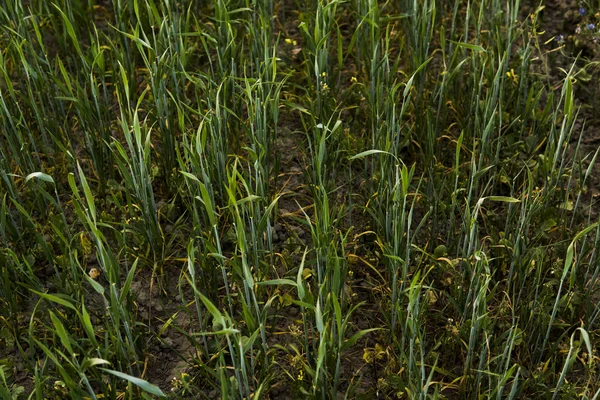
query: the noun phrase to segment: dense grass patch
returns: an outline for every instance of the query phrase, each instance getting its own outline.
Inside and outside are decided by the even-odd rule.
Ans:
[[[588,146],[578,95],[582,81],[595,88],[594,65],[578,61],[560,69],[553,64],[565,39],[549,40],[543,34],[545,5],[513,0],[287,1],[61,0],[0,1],[0,398],[13,399],[91,398],[358,399],[599,398],[598,347],[600,339],[600,226],[598,222],[596,148]]]

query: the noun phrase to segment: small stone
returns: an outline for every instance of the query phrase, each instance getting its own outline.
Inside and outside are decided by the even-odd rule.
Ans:
[[[160,347],[165,348],[170,348],[174,347],[174,342],[171,338],[167,337],[163,339],[160,344]]]
[[[137,300],[142,303],[145,303],[148,299],[148,293],[145,291],[140,290],[137,294]]]
[[[137,281],[131,284],[130,289],[132,293],[137,294],[140,292],[141,288],[141,282]]]
[[[190,321],[187,315],[183,313],[179,313],[176,320],[177,322],[176,321],[177,326],[183,329],[187,329],[190,325]]]

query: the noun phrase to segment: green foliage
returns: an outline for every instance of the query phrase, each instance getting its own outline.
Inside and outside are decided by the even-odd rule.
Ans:
[[[600,227],[591,186],[597,178],[597,152],[574,140],[582,126],[580,87],[596,64],[575,63],[558,78],[548,72],[548,51],[539,44],[543,7],[515,0],[403,0],[399,2],[312,0],[308,2],[219,0],[215,2],[158,0],[0,1],[0,398],[82,398],[101,399],[178,398],[264,399],[282,397],[323,399],[412,398],[598,398],[597,345],[600,338]]]

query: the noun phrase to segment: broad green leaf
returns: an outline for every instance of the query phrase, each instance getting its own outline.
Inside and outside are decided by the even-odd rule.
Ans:
[[[490,165],[476,172],[474,176],[474,179],[478,179],[491,169],[495,167],[495,165]]]
[[[264,211],[260,221],[258,225],[258,229],[259,231],[263,231],[264,230],[271,215],[273,209],[278,202],[281,196],[277,196],[269,205]]]
[[[257,338],[260,331],[260,329],[256,329],[252,335],[249,338],[245,336],[240,336],[240,344],[243,350],[243,353],[246,354],[254,344]]]
[[[136,259],[131,267],[121,291],[119,298],[119,301],[122,305],[130,289],[132,281],[134,277],[139,258],[136,258]]]
[[[205,207],[211,226],[214,227],[218,224],[217,223],[215,215],[215,211],[210,196],[206,187],[202,182],[199,182],[200,192],[201,190],[202,201]]]
[[[177,318],[179,314],[179,310],[172,315],[167,320],[161,327],[158,331],[157,337],[158,336],[162,336],[165,332],[172,324]]]
[[[226,326],[224,317],[214,304],[200,292],[192,282],[190,283],[195,293],[198,295],[205,306],[216,322],[220,324],[223,328]],[[189,282],[189,277],[185,276],[188,280]]]
[[[425,62],[421,64],[409,79],[403,92],[403,97],[406,98],[410,92],[410,91],[412,87],[415,76],[432,60],[432,58],[428,58]]]
[[[188,178],[193,180],[197,182],[200,182],[200,180],[194,175],[190,173],[184,171],[180,171],[181,174]]]
[[[46,182],[52,183],[54,184],[55,183],[53,179],[50,175],[40,172],[34,172],[30,174],[25,178],[25,183],[34,178],[42,180]]]
[[[299,306],[304,308],[308,310],[313,310],[315,309],[314,305],[301,301],[296,300],[292,300],[292,303]]]
[[[303,282],[303,273],[304,265],[306,257],[308,250],[306,247],[301,261],[299,268],[297,276],[296,286],[298,293],[298,298],[302,301],[304,300],[305,294],[305,290]]]
[[[88,337],[93,343],[96,347],[97,344],[95,332],[90,316],[84,304],[82,302],[82,310],[81,314],[78,314],[79,317]]]
[[[504,196],[489,196],[484,198],[487,200],[500,202],[513,203],[518,203],[522,201],[512,197]]]
[[[52,294],[45,293],[39,292],[33,289],[29,289],[33,292],[39,296],[45,299],[64,306],[71,309],[75,311],[77,311],[74,305],[68,301],[62,298]]]
[[[82,363],[82,369],[85,370],[91,367],[98,365],[110,364],[110,362],[106,360],[99,358],[85,358],[83,362]]]
[[[588,362],[590,366],[593,362],[593,360],[592,353],[593,355],[591,343],[588,332],[583,328],[580,327],[576,329],[580,332],[580,333],[583,340],[586,346],[588,353]]]
[[[96,292],[102,295],[104,295],[105,290],[103,286],[99,283],[94,280],[89,276],[86,273],[85,275],[86,281],[93,287]]]
[[[137,386],[148,393],[158,396],[163,397],[167,396],[162,392],[160,388],[150,383],[145,380],[138,378],[132,376],[121,372],[108,369],[104,368],[99,368],[108,373],[120,378],[128,381]]]
[[[256,201],[262,199],[260,196],[254,195],[250,195],[242,199],[236,201],[237,205],[241,205],[247,202],[251,202]]]
[[[67,350],[70,356],[72,356],[74,352],[73,351],[69,337],[64,326],[58,317],[51,311],[49,311],[50,317],[55,329],[55,331],[59,337],[63,345]]]
[[[361,330],[348,339],[344,341],[343,345],[342,343],[341,351],[344,351],[352,346],[359,340],[367,334],[374,331],[381,330],[383,329],[381,328],[371,328],[369,329]]]
[[[459,47],[467,49],[474,51],[482,52],[486,52],[485,48],[479,45],[476,45],[462,42],[458,42],[450,40],[450,42],[458,46]]]
[[[567,117],[570,117],[572,114],[574,105],[573,94],[573,89],[571,77],[570,75],[566,77],[565,94],[564,108],[564,112]]]
[[[393,156],[391,157],[396,157],[391,153],[386,151],[374,149],[364,151],[349,158],[351,160],[362,158],[363,158],[370,155],[377,154],[385,154]]]
[[[258,285],[263,285],[267,286],[272,285],[274,286],[278,285],[282,285],[297,286],[297,283],[292,280],[288,279],[276,279],[272,280],[269,280],[255,283]]]
[[[317,363],[317,368],[316,366],[314,381],[318,381],[319,379],[319,372],[323,364],[327,351],[327,341],[326,341],[324,336],[321,336],[320,341],[318,352]]]
[[[52,4],[61,15],[62,19],[63,19],[64,27],[66,28],[68,36],[70,37],[77,52],[81,54],[80,44],[79,46],[80,41],[77,37],[75,30],[69,18],[56,4]]]
[[[335,320],[337,327],[338,332],[343,332],[342,324],[343,318],[340,303],[335,293],[331,293],[331,297],[334,307]]]
[[[115,30],[120,33],[124,35],[128,38],[141,45],[151,50],[153,50],[152,46],[147,42],[143,40],[138,36],[122,31],[117,28],[109,23],[108,25]]]
[[[335,124],[334,123],[334,127],[331,130],[332,134],[334,132],[341,126],[342,122],[341,120],[337,120]]]
[[[78,162],[77,166],[81,183],[91,216],[94,223],[96,222],[96,210],[93,195],[83,171]]]
[[[319,333],[323,333],[324,329],[324,325],[322,313],[320,304],[320,300],[318,300],[317,303],[315,312],[315,316],[317,329]]]

